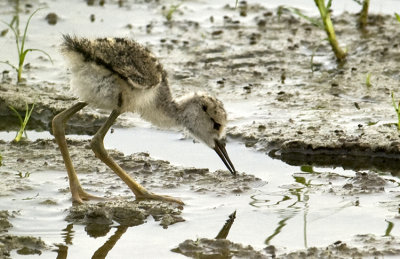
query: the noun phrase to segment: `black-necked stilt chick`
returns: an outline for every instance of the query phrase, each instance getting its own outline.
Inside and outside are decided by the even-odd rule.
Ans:
[[[72,73],[71,89],[79,96],[80,101],[71,107],[55,116],[52,123],[53,133],[61,151],[67,169],[73,202],[81,203],[85,200],[97,198],[84,191],[80,184],[70,158],[65,137],[65,124],[71,116],[89,104],[95,107],[112,111],[109,117],[91,140],[91,147],[97,157],[115,172],[129,187],[138,199],[153,199],[170,201],[184,204],[181,200],[167,196],[157,195],[148,191],[128,175],[106,152],[103,142],[104,137],[118,116],[124,112],[137,112],[144,119],[159,127],[166,128],[180,127],[186,129],[196,138],[215,150],[230,172],[235,175],[236,171],[226,151],[224,142],[225,136],[224,129],[228,119],[221,100],[202,94],[194,94],[180,100],[174,100],[171,94],[167,79],[167,74],[158,60],[151,52],[136,42],[131,40],[119,38],[103,38],[92,40],[65,35],[62,50],[69,61]]]

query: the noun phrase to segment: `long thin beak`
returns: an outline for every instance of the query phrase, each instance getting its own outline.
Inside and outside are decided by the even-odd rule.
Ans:
[[[215,145],[214,149],[218,155],[224,163],[229,171],[234,175],[236,175],[236,171],[227,153],[225,148],[225,144],[219,141],[220,140],[215,140]]]

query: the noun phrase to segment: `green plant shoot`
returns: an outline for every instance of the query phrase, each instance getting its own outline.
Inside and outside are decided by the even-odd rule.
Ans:
[[[369,0],[364,0],[362,4],[362,9],[360,13],[359,20],[358,18],[359,25],[361,29],[365,29],[367,25],[368,19],[368,18]]]
[[[392,104],[396,112],[398,118],[398,122],[397,125],[399,131],[400,129],[400,110],[399,108],[400,104],[400,100],[396,106],[396,103],[394,98],[394,94],[393,91],[391,92]]]
[[[327,34],[328,38],[328,40],[337,59],[337,60],[342,61],[346,58],[347,53],[339,47],[338,40],[337,42],[336,36],[331,18],[330,17],[330,10],[332,0],[327,1],[329,2],[325,6],[325,0],[314,0],[319,10],[321,18],[323,22],[324,28]]]
[[[2,166],[2,157],[0,153],[0,166]]]
[[[44,8],[40,8],[36,10],[35,10],[29,17],[25,26],[24,31],[24,32],[21,39],[19,30],[18,25],[19,27],[19,19],[17,15],[13,18],[12,22],[8,24],[7,22],[1,21],[2,23],[6,24],[13,33],[15,38],[16,45],[18,53],[18,64],[17,66],[13,65],[8,61],[0,61],[2,63],[4,63],[8,65],[14,69],[17,73],[17,82],[20,83],[21,81],[23,69],[24,64],[26,56],[29,52],[40,52],[46,55],[50,60],[53,64],[53,62],[49,54],[44,51],[40,49],[33,49],[31,48],[25,49],[25,45],[26,37],[29,25],[31,18],[40,10]]]
[[[167,21],[171,21],[172,20],[172,16],[177,10],[181,5],[183,3],[180,3],[176,5],[171,5],[165,16],[167,20]]]
[[[396,20],[397,19],[400,23],[400,15],[397,13],[395,13]]]
[[[370,81],[371,77],[371,73],[369,73],[371,72],[367,73],[366,80],[366,85],[367,87],[371,87],[372,85]]]
[[[30,118],[34,108],[34,104],[33,103],[31,109],[29,109],[29,105],[26,103],[25,102],[26,107],[25,116],[23,120],[21,116],[19,113],[14,107],[10,106],[9,107],[16,115],[18,118],[20,122],[20,128],[14,140],[15,142],[19,142],[21,139],[23,134],[25,133],[25,138],[26,136],[25,128]]]

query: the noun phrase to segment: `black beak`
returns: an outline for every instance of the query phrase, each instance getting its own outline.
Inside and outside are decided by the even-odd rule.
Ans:
[[[225,147],[225,143],[220,142],[219,140],[215,140],[215,145],[214,149],[218,155],[224,163],[229,171],[233,174],[231,175],[236,175],[236,171],[226,151]]]

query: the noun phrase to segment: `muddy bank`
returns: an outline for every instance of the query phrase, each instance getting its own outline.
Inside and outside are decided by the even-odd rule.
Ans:
[[[396,127],[397,117],[391,103],[390,92],[397,93],[400,52],[398,41],[399,24],[392,16],[370,15],[367,32],[358,31],[356,23],[358,16],[346,13],[338,16],[333,15],[335,28],[340,43],[348,49],[348,57],[345,63],[337,64],[327,42],[323,40],[326,36],[324,32],[287,11],[279,16],[272,10],[256,10],[249,7],[248,16],[253,16],[253,21],[242,25],[241,18],[233,21],[229,15],[224,20],[224,24],[217,28],[222,32],[216,36],[212,36],[215,26],[208,30],[213,47],[202,48],[198,42],[195,52],[188,48],[187,52],[193,55],[191,62],[187,62],[185,68],[195,74],[207,74],[199,77],[210,82],[208,87],[233,103],[232,121],[243,120],[228,129],[228,135],[238,138],[248,146],[266,152],[291,164],[302,164],[308,162],[321,165],[343,165],[348,168],[357,169],[374,168],[399,172],[400,146],[399,132]],[[245,113],[242,109],[241,101],[250,106]],[[371,74],[371,86],[366,85],[367,74]]]
[[[394,91],[395,96],[400,96],[397,92],[400,51],[398,40],[399,23],[391,16],[370,14],[367,31],[358,31],[357,26],[357,16],[352,14],[333,15],[335,27],[340,44],[348,49],[347,61],[339,64],[335,61],[323,31],[287,11],[282,13],[259,6],[244,3],[246,15],[236,16],[241,11],[228,7],[222,8],[223,16],[216,16],[203,24],[189,20],[173,19],[168,22],[155,22],[150,24],[151,30],[146,27],[138,27],[139,32],[156,37],[158,29],[163,28],[171,33],[156,42],[146,43],[161,60],[169,74],[169,79],[174,96],[179,97],[193,91],[205,91],[222,98],[229,113],[228,135],[244,142],[246,146],[253,147],[294,165],[308,163],[322,165],[343,166],[357,170],[373,168],[398,172],[400,159],[400,142],[399,133],[394,123],[398,120],[391,104],[390,93]],[[43,86],[29,85],[18,87],[5,81],[0,87],[0,129],[6,130],[15,129],[18,122],[7,105],[11,105],[24,112],[26,102],[37,103],[28,128],[48,131],[51,117],[76,101],[68,92],[68,82],[55,86],[45,82]],[[85,110],[74,116],[68,124],[67,133],[92,134],[108,114],[103,111]],[[64,76],[67,72],[62,65],[59,74]],[[371,86],[367,86],[366,78],[369,73]],[[118,123],[131,125],[122,118]]]
[[[31,107],[33,103],[35,106],[26,129],[41,131],[51,131],[51,121],[55,115],[76,103],[78,99],[71,96],[67,89],[44,83],[41,85],[19,85],[0,83],[0,130],[18,130],[20,125],[17,117],[9,107],[10,106],[14,107],[21,115],[24,119],[26,108],[26,102]],[[83,113],[79,113],[72,117],[68,123],[65,131],[70,134],[94,134],[109,115],[99,113],[90,108]]]
[[[263,250],[259,251],[254,250],[251,246],[245,246],[241,244],[234,243],[225,239],[214,239],[200,238],[196,240],[187,240],[179,244],[177,248],[172,251],[179,253],[192,258],[277,258],[285,259],[310,258],[332,258],[339,259],[352,258],[396,256],[400,253],[400,243],[397,238],[390,236],[384,236],[382,237],[369,234],[355,236],[351,242],[353,244],[348,244],[339,240],[328,246],[324,247],[311,247],[307,249],[290,252],[284,252],[285,249],[279,248],[272,245],[266,246]]]
[[[286,258],[290,259],[301,258],[327,258],[325,257],[341,259],[350,258],[377,257],[389,257],[398,255],[400,251],[400,244],[397,238],[390,236],[383,236],[383,237],[367,234],[365,235],[358,235],[353,238],[355,245],[350,245],[340,240],[326,247],[319,248],[315,247],[311,247],[305,250],[281,254],[275,258]]]

